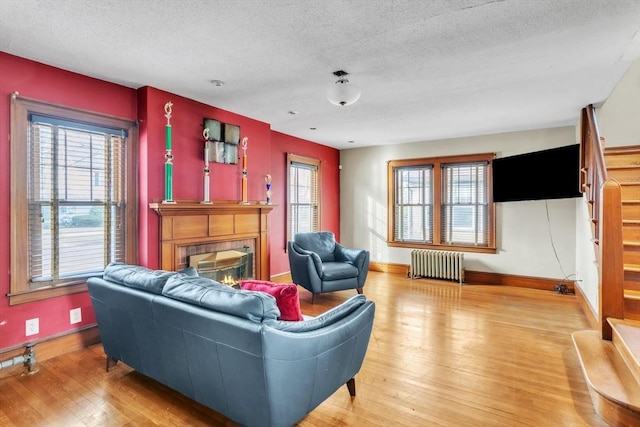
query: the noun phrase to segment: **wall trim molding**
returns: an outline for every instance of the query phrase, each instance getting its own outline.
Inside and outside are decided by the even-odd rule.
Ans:
[[[588,321],[590,328],[595,330],[602,331],[601,326],[599,322],[599,318],[586,297],[579,286],[576,286],[575,289],[576,299],[578,304]]]
[[[573,294],[575,291],[575,282],[570,280],[555,279],[529,276],[523,276],[499,273],[484,272],[469,270],[464,270],[464,281],[463,285],[481,284],[486,285],[498,285],[520,287],[543,290],[555,291],[555,286],[561,283],[567,286],[569,293]],[[400,274],[408,278],[409,264],[399,264],[391,263],[371,262],[369,269],[371,271],[376,271]]]
[[[391,273],[401,274],[408,278],[409,270],[409,265],[405,264],[387,263],[374,262],[370,262],[369,269],[371,271],[375,271]]]
[[[31,341],[28,341],[21,345],[13,346],[9,348],[0,349],[0,360],[4,361],[24,354],[26,345],[29,344],[35,344],[33,350],[35,354],[36,364],[44,361],[64,354],[70,352],[82,349],[101,342],[97,324],[94,323],[75,330],[68,331],[38,340],[37,338]],[[0,378],[17,373],[23,370],[24,366],[20,365],[17,365],[0,370]]]
[[[497,273],[484,272],[465,270],[465,284],[478,284],[499,285],[519,287],[543,290],[555,291],[555,286],[559,284],[563,284],[567,286],[568,292],[572,295],[575,291],[575,282],[570,280],[525,276]]]

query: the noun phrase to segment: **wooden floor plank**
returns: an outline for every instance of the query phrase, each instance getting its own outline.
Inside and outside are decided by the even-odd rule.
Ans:
[[[298,423],[302,427],[349,426],[443,426],[447,427],[472,426],[576,426],[603,427],[607,426],[595,412],[572,342],[571,333],[590,328],[573,295],[560,295],[553,292],[502,286],[467,285],[426,279],[411,280],[398,273],[370,272],[364,291],[368,298],[376,301],[376,315],[370,343],[362,370],[356,377],[357,396],[352,399],[344,386]],[[31,376],[12,375],[0,378],[0,426],[47,426],[62,423],[66,426],[236,426],[230,420],[119,363],[107,373],[101,345],[96,345],[39,363],[40,372]],[[355,294],[352,290],[320,295],[311,305],[311,293],[300,288],[301,306],[305,314],[317,315]]]

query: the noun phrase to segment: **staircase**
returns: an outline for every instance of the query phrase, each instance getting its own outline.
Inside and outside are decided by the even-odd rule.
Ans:
[[[604,155],[609,179],[615,179],[620,184],[622,201],[622,220],[624,276],[623,288],[624,292],[624,319],[640,320],[640,147],[605,148]],[[640,340],[637,346],[640,347]]]
[[[595,252],[600,273],[598,325],[596,329],[573,332],[572,337],[596,412],[611,426],[640,426],[640,146],[603,149],[604,141],[598,133],[594,107],[590,105],[582,110],[581,149],[582,187],[589,204]]]

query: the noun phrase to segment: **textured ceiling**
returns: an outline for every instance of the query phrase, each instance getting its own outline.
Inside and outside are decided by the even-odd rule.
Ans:
[[[0,51],[134,88],[148,85],[271,124],[273,130],[341,149],[577,124],[580,108],[604,101],[635,59],[640,56],[640,0],[208,0],[100,0],[0,0]],[[325,94],[334,81],[333,70],[348,70],[350,82],[363,89],[358,103],[344,107],[329,104]],[[214,78],[226,82],[219,88],[210,83]]]

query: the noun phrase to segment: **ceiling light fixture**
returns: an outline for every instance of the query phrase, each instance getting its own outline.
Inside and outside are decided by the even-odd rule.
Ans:
[[[339,78],[329,90],[327,94],[328,100],[333,104],[343,106],[351,105],[357,101],[361,95],[361,91],[357,86],[350,84],[348,79],[345,77],[349,74],[341,69],[332,73]]]

